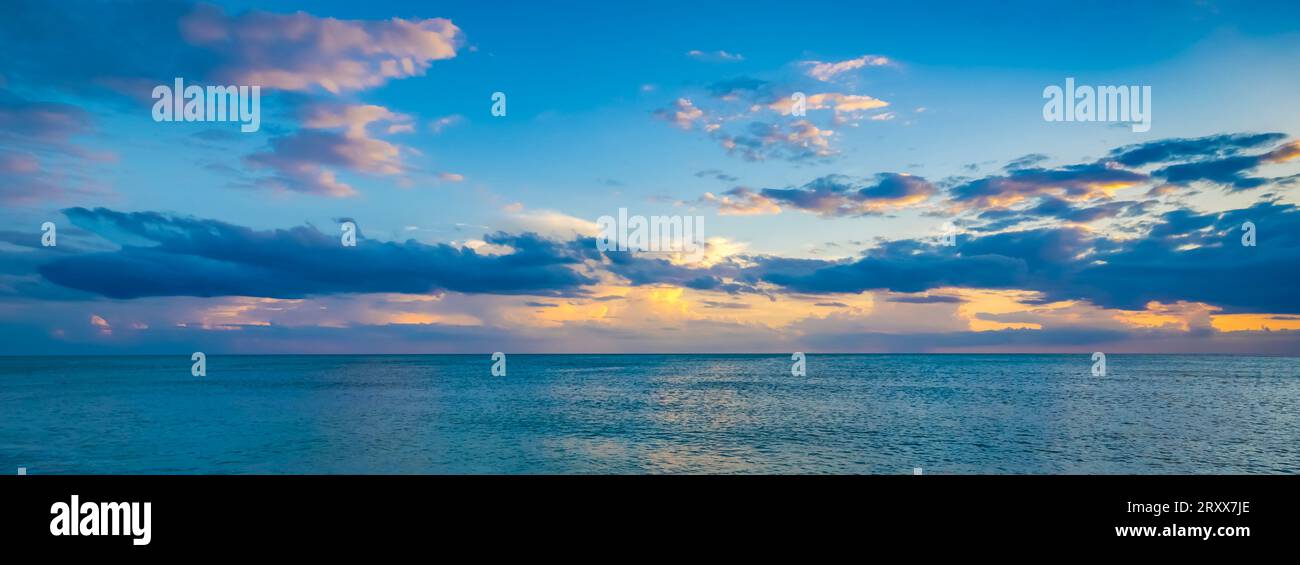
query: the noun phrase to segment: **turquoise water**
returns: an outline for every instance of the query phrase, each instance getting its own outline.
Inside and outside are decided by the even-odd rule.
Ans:
[[[508,355],[507,377],[491,377],[489,355],[462,356],[208,356],[206,377],[191,377],[189,355],[146,357],[0,357],[0,468],[26,467],[29,473],[857,473],[908,474],[918,466],[926,473],[1295,473],[1300,470],[1300,358],[1212,356],[1110,355],[1106,377],[1091,377],[1089,355],[808,355],[807,377],[791,377],[789,355]]]

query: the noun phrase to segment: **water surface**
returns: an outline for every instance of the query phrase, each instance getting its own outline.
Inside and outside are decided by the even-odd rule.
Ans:
[[[1296,473],[1300,464],[1300,358],[1216,356],[1110,355],[1106,378],[1091,377],[1088,355],[808,355],[807,377],[791,377],[788,355],[508,355],[508,376],[491,377],[489,356],[211,356],[205,377],[191,377],[189,356],[127,357],[0,357],[0,468],[28,467],[30,474],[79,473],[908,473],[919,466],[929,473]]]

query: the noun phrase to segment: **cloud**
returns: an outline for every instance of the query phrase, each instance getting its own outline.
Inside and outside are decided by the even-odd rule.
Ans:
[[[40,274],[53,283],[111,298],[125,299],[152,296],[244,296],[286,298],[346,293],[427,293],[445,290],[469,293],[554,295],[578,295],[581,287],[596,282],[573,268],[581,259],[569,248],[531,234],[513,235],[499,233],[483,238],[490,244],[510,247],[511,253],[484,256],[471,249],[442,244],[382,242],[358,237],[356,247],[343,247],[337,235],[325,234],[310,226],[261,231],[213,220],[179,217],[150,212],[123,213],[105,209],[70,208],[64,211],[71,223],[120,244],[120,250],[64,256],[40,267]]]
[[[602,231],[595,221],[576,217],[553,210],[541,209],[526,209],[522,203],[515,202],[506,206],[502,210],[505,214],[503,225],[507,229],[533,233],[561,240],[571,240],[575,238],[594,237]],[[593,250],[595,244],[592,239]]]
[[[1291,142],[1262,153],[1246,154],[1247,151],[1265,148],[1285,139],[1286,134],[1274,133],[1249,133],[1221,134],[1196,138],[1174,138],[1126,146],[1112,150],[1110,157],[1114,162],[1131,167],[1154,165],[1165,165],[1154,170],[1151,175],[1174,185],[1186,185],[1198,181],[1214,183],[1225,187],[1230,191],[1247,190],[1286,180],[1251,176],[1259,167],[1269,164],[1289,162],[1300,156],[1300,142]]]
[[[49,174],[43,171],[35,157],[30,154],[8,154],[0,153],[0,202],[7,206],[23,206],[60,200],[70,193],[60,184],[52,181]],[[82,194],[86,191],[75,191]]]
[[[723,50],[710,51],[692,50],[687,52],[687,56],[698,60],[714,62],[736,62],[743,61],[744,57],[737,53],[733,53]]]
[[[1221,134],[1196,138],[1173,138],[1119,147],[1110,152],[1110,159],[1126,166],[1132,167],[1210,157],[1219,158],[1237,154],[1241,151],[1275,143],[1285,138],[1285,134],[1277,133],[1249,134],[1238,133],[1234,134]]]
[[[966,300],[959,296],[943,295],[895,295],[888,298],[890,302],[914,304],[953,304],[966,302]]]
[[[1029,263],[1015,254],[981,253],[946,255],[939,251],[911,253],[920,246],[912,242],[891,242],[864,258],[851,262],[834,264],[830,263],[803,273],[768,267],[761,280],[786,288],[790,291],[806,293],[853,293],[871,290],[886,290],[908,293],[920,292],[940,287],[1007,288],[1023,288],[1031,278]]]
[[[1266,201],[1244,209],[1210,213],[1181,209],[1166,213],[1135,237],[1116,239],[1078,228],[1045,228],[961,239],[955,248],[911,240],[881,242],[859,259],[832,261],[757,255],[729,255],[702,267],[628,254],[599,254],[591,237],[561,242],[498,234],[485,242],[503,250],[494,256],[475,253],[462,246],[382,243],[362,238],[357,248],[343,249],[336,238],[310,227],[259,231],[217,222],[147,213],[125,214],[104,210],[69,209],[74,224],[119,244],[120,250],[62,255],[39,270],[57,284],[113,298],[148,296],[267,296],[279,299],[359,293],[397,292],[436,297],[443,292],[592,297],[591,306],[624,299],[591,288],[600,275],[581,275],[581,264],[594,262],[655,298],[664,324],[676,310],[692,317],[712,310],[723,316],[771,316],[770,300],[787,312],[795,298],[809,308],[786,321],[812,317],[789,327],[807,338],[833,341],[870,334],[869,343],[901,345],[907,335],[934,349],[1048,347],[1119,341],[1187,346],[1185,340],[1216,333],[1210,321],[1231,314],[1236,333],[1249,328],[1245,313],[1267,312],[1267,320],[1288,320],[1297,313],[1291,285],[1300,268],[1300,211],[1294,205]],[[519,306],[544,310],[566,327],[605,312],[543,300],[518,301]],[[819,323],[815,308],[846,309],[860,292],[888,292],[865,320],[856,301],[853,316]],[[456,312],[400,309],[383,318],[396,324],[449,323],[466,317]],[[1247,218],[1260,227],[1258,247],[1240,246],[1240,226]],[[139,322],[157,323],[98,309],[96,315],[126,329]],[[885,324],[879,317],[936,316],[929,325]],[[967,324],[980,331],[948,333],[925,329]],[[985,295],[1014,297],[1008,308],[988,301]],[[1041,329],[994,332],[985,330],[1010,327]],[[520,279],[546,282],[520,285]],[[1054,341],[1072,335],[1076,341]]]
[[[864,120],[887,121],[895,116],[891,113],[870,113],[890,105],[887,101],[865,94],[838,92],[816,92],[803,98],[803,112],[795,113],[794,93],[811,90],[792,82],[781,82],[742,76],[708,84],[702,93],[679,97],[667,106],[652,112],[656,117],[682,130],[703,132],[716,141],[732,156],[755,162],[776,159],[795,161],[827,161],[840,153],[833,145],[836,134],[832,128],[844,125],[856,126]]]
[[[965,238],[953,248],[912,240],[887,241],[858,260],[836,262],[807,260],[799,262],[762,257],[745,258],[753,267],[746,272],[731,274],[742,281],[755,277],[796,293],[846,293],[880,290],[913,293],[944,287],[1033,290],[1042,293],[1045,300],[1085,300],[1102,307],[1141,311],[1150,303],[1200,302],[1220,307],[1227,313],[1298,313],[1300,306],[1293,298],[1293,282],[1300,273],[1300,212],[1294,204],[1262,202],[1244,209],[1206,214],[1182,208],[1164,214],[1147,231],[1134,238],[1112,239],[1077,228],[1044,228]],[[1254,247],[1241,246],[1242,225],[1248,220],[1270,238]]]
[[[805,100],[805,110],[832,110],[834,114],[833,122],[837,124],[855,123],[861,120],[864,112],[889,106],[888,102],[866,95],[832,93],[819,93],[807,96]],[[771,110],[781,115],[790,115],[795,108],[791,98],[786,97],[775,100],[766,106]],[[871,120],[886,120],[894,118],[890,112],[871,116]]]
[[[717,131],[713,135],[730,154],[739,155],[747,161],[763,161],[769,158],[781,158],[792,161],[824,160],[839,153],[829,143],[835,131],[820,128],[808,120],[799,120],[788,123],[764,122],[752,122],[746,132],[733,135]]]
[[[355,20],[321,17],[303,12],[280,14],[254,10],[227,14],[223,8],[207,4],[144,1],[124,3],[73,2],[63,5],[19,0],[0,25],[0,40],[9,56],[0,65],[0,75],[31,88],[50,87],[84,98],[133,99],[135,103],[151,103],[150,90],[161,81],[183,76],[191,84],[256,85],[267,91],[299,92],[286,100],[290,108],[302,104],[307,108],[300,130],[271,139],[266,149],[244,157],[248,165],[270,171],[270,177],[253,179],[251,185],[336,197],[356,195],[356,189],[339,177],[344,172],[391,176],[404,171],[400,157],[403,147],[372,136],[367,127],[383,121],[382,133],[393,134],[415,131],[414,119],[379,106],[350,102],[354,93],[405,78],[423,76],[435,61],[454,58],[463,39],[460,28],[444,18],[415,19]],[[42,106],[30,105],[7,119],[0,117],[10,131],[52,139],[84,132],[88,121],[75,108],[46,103]],[[13,182],[8,201],[29,200],[48,190],[34,182]],[[350,103],[322,103],[321,99],[349,94]]]
[[[696,123],[704,118],[704,112],[695,106],[693,102],[688,98],[683,98],[676,99],[669,108],[661,109],[655,111],[655,115],[660,118],[671,123],[677,127],[684,130],[690,130],[694,128]]]
[[[264,88],[297,92],[320,91],[336,94],[374,88],[392,80],[424,75],[434,61],[453,58],[464,38],[458,26],[443,18],[419,19],[353,20],[319,17],[303,12],[280,14],[254,10],[227,15],[221,7],[206,4],[151,0],[107,3],[86,1],[52,3],[35,0],[11,0],[0,24],[0,38],[22,38],[3,44],[7,55],[0,63],[0,73],[9,78],[51,86],[86,96],[109,92],[147,102],[152,86],[177,76],[208,83],[258,85]]]
[[[607,269],[637,285],[672,284],[694,289],[741,294],[843,295],[874,291],[920,293],[949,288],[1032,291],[1039,303],[1081,301],[1101,308],[1153,312],[1151,304],[1202,303],[1222,314],[1300,314],[1300,307],[1293,298],[1293,282],[1300,273],[1300,211],[1293,203],[1261,202],[1246,208],[1213,213],[1177,208],[1138,226],[1143,230],[1114,238],[1080,227],[1051,227],[961,237],[954,248],[919,240],[884,241],[859,258],[834,261],[740,254],[701,268],[642,258],[611,256]],[[1241,246],[1242,225],[1249,220],[1256,225],[1260,240],[1256,247]],[[909,303],[949,302],[932,293],[924,298],[898,297],[893,301]],[[1112,214],[1116,209],[1128,210],[1143,203],[1123,202],[1099,205]],[[1065,207],[1056,215],[1093,214],[1092,208]],[[804,204],[827,209],[813,193]],[[826,192],[841,196],[844,190]]]
[[[439,134],[449,128],[464,122],[464,117],[458,114],[440,117],[430,122],[429,126],[431,131],[436,134]]]
[[[259,184],[273,188],[336,197],[354,196],[358,193],[353,187],[336,179],[333,169],[338,168],[378,175],[395,175],[404,171],[401,161],[401,146],[368,136],[367,127],[374,123],[409,124],[412,118],[375,105],[344,105],[314,104],[306,109],[302,129],[291,134],[270,139],[269,150],[246,156],[246,162],[255,168],[268,168],[275,172],[272,177],[259,180]]]
[[[212,80],[292,91],[305,91],[317,88],[334,93],[372,88],[392,80],[424,75],[434,61],[455,57],[457,47],[463,40],[460,29],[449,20],[442,18],[411,20],[396,18],[375,21],[323,18],[304,13],[285,14],[251,11],[231,16],[218,7],[201,4],[179,21],[182,35],[186,41],[221,55],[222,60],[211,73]]]
[[[1057,168],[1028,168],[1011,170],[1001,175],[993,175],[962,183],[950,190],[951,199],[961,208],[1005,208],[1027,199],[1050,195],[1073,201],[1078,201],[1096,198],[1109,198],[1113,192],[1150,180],[1146,174],[1122,168],[1112,163],[1098,162],[1094,163],[1070,165]]]
[[[1048,159],[1047,155],[1036,153],[1031,153],[1010,161],[1004,166],[1004,170],[1010,171],[1029,168],[1039,163]],[[966,165],[972,170],[978,168],[978,165]]]
[[[858,180],[841,175],[830,175],[816,179],[799,188],[777,189],[763,189],[757,196],[776,203],[825,216],[848,216],[872,214],[911,206],[923,202],[936,192],[935,186],[922,177],[899,173],[880,173],[874,179]]]
[[[61,103],[28,101],[11,95],[0,96],[0,142],[36,142],[54,145],[62,145],[69,141],[72,137],[90,132],[92,119],[89,113],[75,106]]]
[[[1289,162],[1300,158],[1300,140],[1296,140],[1279,147],[1269,152],[1263,156],[1265,162],[1272,163],[1280,163]]]
[[[384,107],[375,105],[351,104],[336,105],[326,104],[317,104],[308,107],[302,126],[314,129],[343,129],[349,137],[359,138],[365,136],[367,125],[378,122],[389,122],[397,124],[408,124],[413,120],[408,116],[396,113]]]
[[[102,335],[112,335],[113,330],[110,324],[102,317],[96,314],[91,314],[89,321],[90,325],[97,329],[95,330]]]
[[[716,169],[706,169],[708,170],[699,171],[694,174],[697,178],[712,178],[724,182],[735,182],[739,180],[739,178]]]
[[[29,154],[8,154],[0,153],[0,173],[11,173],[22,174],[33,173],[39,171],[39,164],[33,155]]]
[[[893,63],[886,57],[874,55],[864,55],[856,58],[835,62],[807,61],[801,62],[800,65],[807,67],[806,71],[807,75],[821,81],[829,81],[844,73],[870,66],[885,66]]]
[[[1275,202],[1259,202],[1248,208],[1205,213],[1182,209],[1166,212],[1144,237],[1125,243],[1103,240],[1096,242],[1097,256],[1082,264],[1057,295],[1073,294],[1089,298],[1099,304],[1129,309],[1141,308],[1151,301],[1170,303],[1181,301],[1203,302],[1224,308],[1225,313],[1258,312],[1294,314],[1300,311],[1300,304],[1294,298],[1294,281],[1300,274],[1300,212],[1295,205]],[[1254,223],[1266,239],[1253,248],[1241,245],[1242,227],[1246,221]]]
[[[30,101],[0,90],[0,203],[15,206],[57,201],[69,195],[84,195],[99,192],[85,172],[86,166],[94,162],[112,160],[112,155],[87,151],[75,144],[73,139],[93,132],[90,113],[68,104]]]
[[[1233,191],[1292,182],[1294,177],[1266,178],[1248,176],[1251,172],[1265,165],[1288,162],[1300,157],[1300,141],[1283,144],[1266,151],[1249,154],[1245,152],[1272,146],[1287,137],[1280,133],[1251,134],[1237,133],[1202,137],[1165,139],[1114,148],[1103,160],[1056,167],[1037,166],[1048,158],[1041,154],[1029,154],[1008,163],[1001,173],[974,179],[956,178],[946,182],[954,212],[983,208],[982,219],[1001,219],[1004,226],[1037,216],[1084,222],[1124,215],[1137,215],[1149,208],[1150,202],[1110,203],[1080,208],[1079,203],[1097,200],[1109,200],[1119,190],[1144,184],[1154,184],[1147,196],[1173,195],[1178,186],[1198,181],[1212,182],[1226,186]],[[1038,205],[1015,209],[1019,204],[1036,201]]]
[[[744,187],[736,187],[725,192],[720,195],[715,195],[711,192],[706,192],[697,202],[719,208],[719,215],[732,215],[739,216],[773,214],[780,213],[781,207],[773,200]]]
[[[1245,174],[1255,169],[1263,160],[1258,156],[1235,156],[1226,158],[1173,165],[1156,170],[1153,174],[1173,184],[1185,184],[1195,181],[1207,181],[1224,185],[1235,191],[1256,188],[1267,183],[1268,179],[1249,176]]]
[[[1271,178],[1248,176],[1262,165],[1287,162],[1300,157],[1300,142],[1292,142],[1265,153],[1254,155],[1240,155],[1173,165],[1156,170],[1153,174],[1173,184],[1184,184],[1196,181],[1207,181],[1220,184],[1232,191],[1246,190],[1280,182],[1291,182],[1291,178]]]
[[[751,304],[734,302],[726,302],[705,300],[701,302],[705,307],[710,308],[724,309],[743,310],[750,309],[753,307]]]
[[[1156,201],[1111,201],[1089,206],[1081,206],[1067,200],[1053,196],[1043,196],[1036,205],[1021,210],[995,209],[986,211],[980,214],[979,219],[999,222],[981,229],[985,231],[993,231],[1023,222],[1046,218],[1077,223],[1089,223],[1105,219],[1126,216],[1136,216],[1146,212]]]

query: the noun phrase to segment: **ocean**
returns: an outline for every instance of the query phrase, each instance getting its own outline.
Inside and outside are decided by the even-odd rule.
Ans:
[[[1300,358],[1202,355],[1109,355],[1105,377],[1091,376],[1089,355],[807,355],[807,376],[792,376],[790,355],[507,355],[506,376],[492,376],[490,355],[334,356],[232,356],[208,355],[206,377],[192,377],[190,356],[0,357],[0,468],[32,474],[510,474],[773,473],[960,474],[1293,474],[1300,470]]]

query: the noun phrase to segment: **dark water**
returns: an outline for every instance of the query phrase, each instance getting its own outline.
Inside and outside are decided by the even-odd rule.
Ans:
[[[809,355],[807,377],[792,377],[788,355],[509,355],[506,377],[491,377],[489,356],[212,356],[208,357],[207,377],[191,377],[189,356],[49,358],[0,357],[0,468],[31,473],[907,473],[920,466],[927,473],[1296,473],[1300,468],[1300,358],[1111,355],[1106,377],[1091,377],[1088,355]]]

